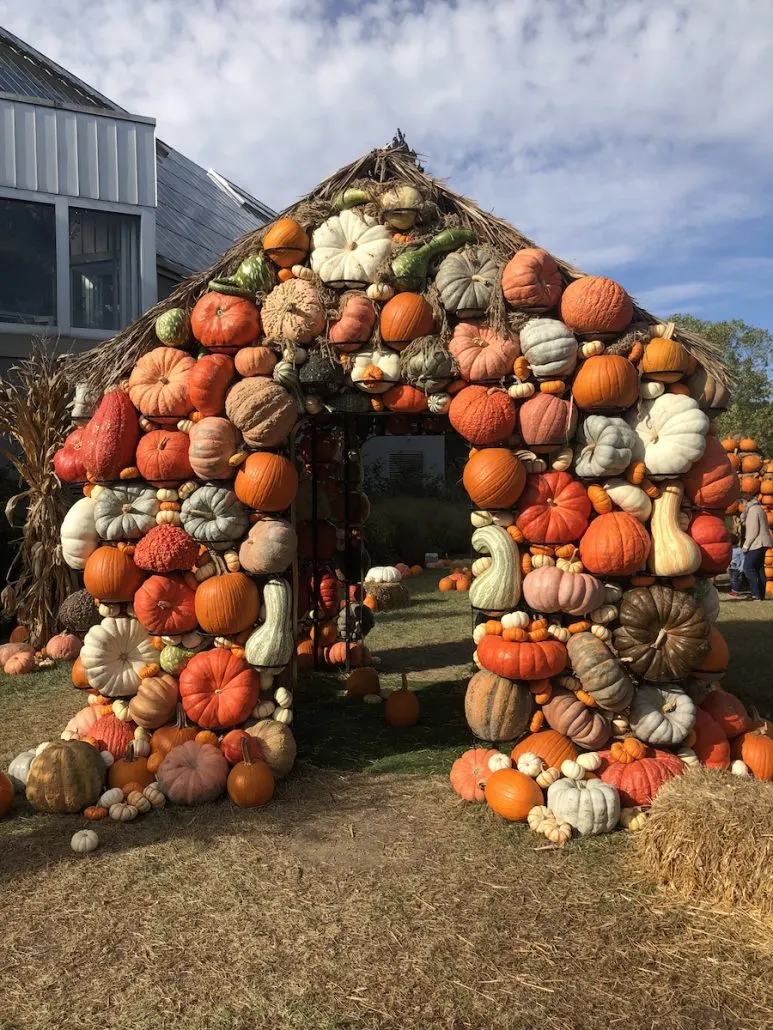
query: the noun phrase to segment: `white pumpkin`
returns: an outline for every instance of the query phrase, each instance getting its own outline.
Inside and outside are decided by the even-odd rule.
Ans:
[[[87,854],[92,852],[99,846],[99,839],[98,835],[94,830],[88,829],[77,831],[71,838],[71,849],[78,854]]]
[[[449,394],[441,391],[429,395],[427,399],[428,403],[428,409],[431,414],[439,415],[446,414],[450,406],[452,398]]]
[[[109,789],[102,794],[98,800],[98,804],[109,809],[112,805],[124,801],[125,797],[124,792],[122,788],[115,787]]]
[[[559,320],[546,318],[537,318],[529,321],[520,331],[520,342],[522,354],[527,360],[538,380],[570,375],[576,366],[578,349],[576,339],[569,328]]]
[[[156,517],[159,511],[159,502],[156,490],[132,485],[118,485],[110,488],[104,487],[99,493],[94,505],[94,514],[96,531],[103,540],[111,541],[139,539],[156,525]]]
[[[615,787],[598,779],[583,780],[559,779],[548,788],[547,802],[557,821],[567,823],[581,835],[593,835],[611,832],[617,825],[620,815],[620,805],[619,794]]]
[[[621,473],[630,465],[637,438],[632,428],[621,418],[603,415],[590,415],[584,419],[577,432],[578,445],[575,452],[575,473],[578,477],[594,479]]]
[[[578,755],[576,761],[583,769],[591,772],[599,769],[602,764],[602,757],[596,752],[583,752]]]
[[[518,757],[516,766],[518,771],[532,778],[536,778],[541,773],[545,770],[546,766],[544,761],[534,753],[526,752]]]
[[[613,504],[628,514],[642,522],[646,522],[650,517],[652,509],[652,502],[650,498],[641,487],[635,485],[622,478],[615,478],[604,482],[603,487]]]
[[[400,356],[397,352],[384,350],[368,350],[355,353],[349,367],[350,375],[353,385],[365,392],[371,394],[383,393],[399,382],[401,377]]]
[[[644,400],[653,400],[661,396],[665,393],[665,387],[663,383],[654,381],[642,380],[639,387],[639,396]]]
[[[385,262],[391,250],[391,234],[386,226],[364,219],[352,210],[347,209],[327,220],[312,233],[311,267],[323,283],[333,286],[366,286],[373,283],[380,266]]]
[[[709,423],[708,416],[700,410],[697,402],[689,396],[668,393],[651,401],[645,401],[628,415],[628,420],[635,430],[639,438],[634,457],[644,461],[647,472],[653,476],[681,476],[704,454]]]
[[[229,544],[246,534],[249,524],[247,513],[232,491],[226,488],[207,484],[201,486],[183,501],[180,514],[182,527],[196,542],[215,545]]]
[[[476,510],[471,513],[470,520],[473,527],[478,528],[492,524],[497,526],[506,527],[514,524],[515,519],[513,512]]]
[[[691,748],[683,747],[676,750],[676,756],[689,768],[700,769],[700,760],[695,751]]]
[[[89,557],[100,544],[95,524],[95,503],[90,497],[83,497],[68,510],[62,522],[60,533],[63,560],[73,570],[83,570]]]
[[[632,730],[639,739],[656,747],[671,747],[682,743],[692,730],[695,723],[696,706],[687,694],[676,690],[667,690],[654,686],[647,685],[638,687],[631,705],[629,720]]]
[[[492,772],[507,768],[511,768],[513,764],[511,757],[505,754],[497,753],[490,757],[487,763],[489,770]]]
[[[741,760],[734,760],[731,764],[730,770],[732,775],[746,777],[750,776],[751,772],[748,766]]]
[[[373,567],[366,572],[365,580],[374,583],[399,583],[402,579],[402,575],[396,567],[388,566],[382,567]]]
[[[10,763],[8,767],[8,775],[14,787],[15,793],[24,793],[26,786],[30,766],[36,755],[37,748],[33,748],[24,751],[17,755]]]
[[[471,318],[483,315],[488,309],[494,289],[500,278],[499,266],[488,249],[480,246],[469,246],[449,254],[441,262],[435,275],[435,283],[439,292],[442,305],[447,311],[462,319]]]
[[[82,664],[90,685],[98,690],[103,696],[117,698],[135,696],[140,683],[140,671],[144,665],[155,663],[158,654],[143,626],[135,619],[118,619],[110,617],[102,620],[100,624],[91,628],[86,635],[80,655]]]

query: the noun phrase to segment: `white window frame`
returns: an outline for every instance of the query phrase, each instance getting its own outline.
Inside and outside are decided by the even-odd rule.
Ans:
[[[71,316],[69,229],[70,208],[132,215],[140,218],[140,313],[153,305],[157,298],[156,263],[156,231],[155,208],[72,197],[55,194],[0,187],[0,198],[52,205],[55,213],[56,271],[56,324],[51,326],[33,326],[26,324],[0,322],[0,333],[19,336],[44,335],[62,336],[85,341],[98,341],[112,338],[119,330],[104,330],[73,327]]]

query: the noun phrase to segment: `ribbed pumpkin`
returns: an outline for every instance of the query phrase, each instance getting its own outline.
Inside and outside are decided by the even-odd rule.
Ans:
[[[465,696],[465,717],[474,736],[482,740],[497,742],[516,739],[528,726],[533,710],[533,698],[531,692],[522,685],[483,670],[476,673],[469,681]]]
[[[210,744],[201,744],[192,740],[171,749],[157,770],[157,777],[160,789],[169,800],[177,804],[194,805],[216,800],[225,791],[229,768],[228,764],[219,749]]]
[[[514,308],[526,311],[548,311],[557,305],[561,296],[562,286],[561,274],[555,261],[549,253],[540,248],[527,247],[517,252],[504,268],[501,281],[502,290],[507,303]]]
[[[596,575],[629,576],[645,566],[651,547],[651,539],[646,530],[637,519],[623,512],[613,512],[596,517],[592,520],[580,541],[580,556],[583,564],[588,571]]]
[[[508,642],[497,636],[485,635],[479,643],[477,650],[478,660],[483,668],[509,680],[538,680],[547,679],[562,672],[568,661],[565,645],[551,638],[541,642]]]
[[[740,484],[726,452],[721,443],[714,436],[708,436],[706,442],[706,446],[703,454],[682,477],[685,493],[695,506],[702,509],[722,511],[738,499],[740,492]]]
[[[189,438],[187,434],[176,430],[154,430],[144,435],[137,446],[136,457],[136,465],[141,477],[157,487],[167,487],[193,478],[195,474],[189,459]]]
[[[382,339],[388,345],[400,350],[419,337],[429,335],[434,331],[434,316],[431,305],[421,295],[413,293],[399,293],[386,303],[382,309],[380,317],[380,327]]]
[[[261,332],[261,322],[257,307],[249,299],[212,292],[203,295],[195,305],[191,315],[191,326],[195,337],[207,349],[234,353],[237,349],[258,339]]]
[[[471,455],[464,468],[463,479],[464,488],[474,503],[482,509],[504,509],[512,507],[522,492],[526,482],[526,473],[525,468],[513,452],[504,448],[487,448]]]
[[[637,401],[639,384],[636,368],[625,358],[619,355],[606,353],[588,358],[580,364],[572,385],[572,393],[576,406],[583,411],[594,412],[621,412],[631,407]]]
[[[520,353],[520,348],[517,340],[510,340],[500,335],[487,325],[462,321],[455,326],[452,338],[449,344],[449,352],[456,361],[462,378],[468,382],[496,383],[504,376],[512,373],[513,363]]]
[[[664,383],[672,383],[678,381],[686,373],[688,366],[688,355],[683,346],[677,340],[662,338],[653,338],[645,346],[640,368],[645,378]]]
[[[137,411],[124,390],[116,389],[105,394],[83,433],[81,447],[81,453],[84,467],[88,476],[95,480],[105,481],[117,479],[121,470],[132,466],[140,434]]]
[[[105,774],[105,767],[99,751],[88,744],[78,741],[66,741],[58,740],[49,744],[31,763],[26,783],[26,798],[36,810],[51,813],[76,813],[88,806],[95,804],[101,792]]]
[[[211,577],[200,584],[195,593],[195,610],[198,623],[205,632],[217,635],[230,635],[239,633],[251,627],[257,621],[259,609],[259,596],[257,587],[252,579],[242,573],[237,572]]]
[[[560,768],[563,761],[574,761],[578,755],[578,750],[568,738],[555,730],[549,729],[530,734],[516,745],[511,754],[514,763],[523,755],[528,753],[535,754],[550,768]]]
[[[726,769],[730,767],[731,750],[727,735],[721,725],[706,711],[700,707],[696,707],[694,728],[695,740],[692,746],[701,764],[711,768]]]
[[[663,784],[676,776],[682,775],[687,768],[678,757],[671,753],[651,748],[647,748],[643,758],[624,763],[615,760],[610,750],[599,752],[603,763],[599,773],[600,779],[618,788],[621,804],[627,806],[649,806]]]
[[[725,571],[729,565],[732,554],[732,541],[723,521],[715,516],[704,514],[700,514],[691,521],[689,528],[689,535],[699,547],[701,556],[701,562],[699,572],[706,575],[713,575]]]
[[[136,694],[129,702],[129,714],[132,721],[146,729],[156,729],[163,726],[174,713],[179,699],[178,681],[171,675],[162,674],[158,676],[144,678],[140,683]]]
[[[579,540],[587,528],[591,507],[585,488],[567,472],[553,471],[528,476],[526,486],[518,500],[516,524],[528,541],[537,544],[559,545]]]
[[[135,723],[128,721],[120,720],[110,712],[101,716],[89,730],[88,735],[91,740],[104,745],[104,749],[110,751],[116,761],[125,758],[128,749],[134,738]]]
[[[143,573],[128,554],[113,547],[103,546],[98,548],[88,558],[84,572],[84,585],[91,595],[103,601],[116,602],[130,602],[139,588],[145,577]]]
[[[198,725],[208,729],[219,730],[233,727],[245,721],[258,700],[260,689],[260,681],[258,672],[242,659],[233,656],[227,649],[216,649],[195,655],[180,674],[179,689],[185,713]]]
[[[180,575],[155,575],[148,578],[134,594],[134,607],[137,618],[150,633],[163,636],[170,636],[188,633],[196,628],[197,622],[194,603],[195,591]]]
[[[449,418],[452,426],[463,438],[475,445],[488,445],[505,441],[513,432],[516,419],[515,407],[507,392],[501,389],[472,385],[464,388],[454,396],[448,411]]]
[[[226,354],[214,353],[202,356],[191,369],[188,378],[188,392],[191,405],[204,416],[215,416],[223,413],[225,405],[225,394],[234,375],[234,360]]]
[[[191,404],[188,394],[188,376],[195,362],[189,354],[176,348],[163,346],[154,349],[139,358],[130,376],[128,391],[130,400],[140,412],[155,421],[165,422],[170,421],[175,422],[190,412]]]
[[[228,463],[231,457],[240,447],[240,436],[238,430],[228,419],[219,417],[207,417],[192,425],[189,435],[188,459],[196,476],[206,480],[228,479],[234,475],[235,469]]]
[[[246,443],[255,447],[274,447],[284,443],[298,418],[297,406],[286,390],[271,379],[260,377],[251,377],[238,382],[231,387],[226,398],[226,411],[228,418],[241,432]]]
[[[569,401],[551,394],[539,393],[524,402],[518,408],[518,428],[524,443],[534,451],[551,450],[569,443],[575,431],[578,417],[576,407]]]
[[[464,800],[470,802],[482,802],[485,798],[485,785],[492,771],[489,767],[488,762],[490,758],[495,757],[500,753],[494,749],[472,748],[467,751],[453,763],[450,774],[450,782],[453,790]]]
[[[630,298],[622,286],[610,279],[602,277],[585,276],[575,280],[567,286],[560,299],[560,319],[574,331],[581,334],[602,334],[619,333],[627,328],[633,318],[633,306]]]
[[[263,512],[277,512],[288,508],[294,499],[298,488],[298,476],[295,466],[286,458],[278,454],[266,452],[251,454],[240,468],[234,484],[234,493],[247,506]]]
[[[239,375],[245,378],[264,375],[271,375],[274,368],[277,363],[277,355],[267,346],[241,347],[234,356],[234,366]]]
[[[607,743],[611,732],[609,719],[597,708],[588,707],[573,693],[563,690],[554,691],[549,701],[541,708],[549,726],[568,737],[578,746],[595,751]]]

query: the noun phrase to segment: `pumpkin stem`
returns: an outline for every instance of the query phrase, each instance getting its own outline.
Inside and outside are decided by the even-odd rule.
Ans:
[[[403,672],[401,675],[401,680],[402,690],[408,691],[407,675]]]
[[[249,736],[242,739],[241,746],[243,761],[246,765],[251,765],[255,763],[249,748]]]
[[[661,647],[667,637],[667,631],[665,628],[661,628],[654,643],[654,647],[657,649]]]

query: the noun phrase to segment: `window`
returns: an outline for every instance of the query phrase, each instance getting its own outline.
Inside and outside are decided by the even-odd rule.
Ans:
[[[139,258],[140,218],[136,216],[75,208],[69,210],[71,307],[72,327],[107,330],[117,330],[131,323],[140,313],[140,263]]]
[[[32,326],[52,326],[56,324],[56,261],[55,210],[53,205],[0,198],[0,323],[28,324]]]
[[[389,455],[389,479],[404,484],[415,484],[423,481],[424,469],[424,457],[422,453],[395,452]]]
[[[171,274],[164,272],[159,269],[157,272],[157,298],[159,301],[165,299],[175,290],[182,280],[179,278],[174,278]]]

